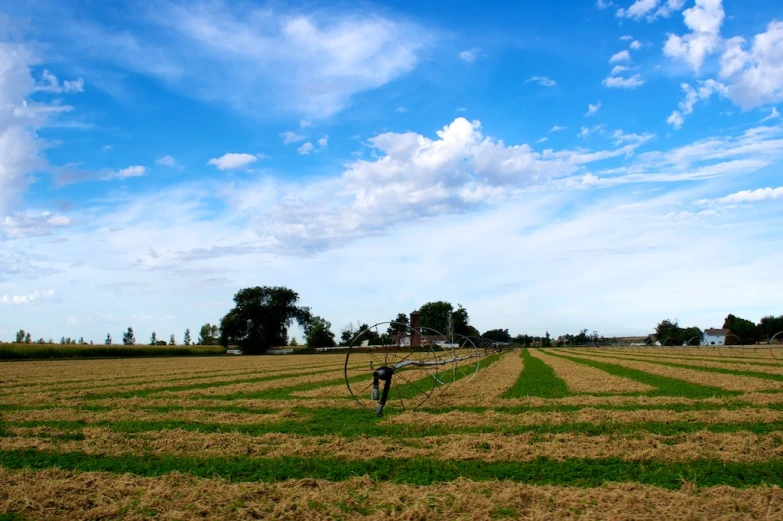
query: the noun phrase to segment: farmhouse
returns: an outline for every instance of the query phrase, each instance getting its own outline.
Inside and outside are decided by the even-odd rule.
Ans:
[[[725,345],[726,337],[732,332],[728,329],[705,329],[703,335],[703,340],[702,345],[716,345],[720,346]]]

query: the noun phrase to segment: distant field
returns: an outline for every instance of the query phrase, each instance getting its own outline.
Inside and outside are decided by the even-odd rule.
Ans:
[[[343,380],[343,355],[32,361],[0,364],[0,519],[75,519],[220,518],[350,519],[374,514],[380,519],[544,519],[568,517],[582,519],[781,519],[783,514],[783,366],[767,348],[652,348],[618,349],[523,349],[487,358],[477,378],[458,380],[415,411],[398,411],[392,401],[381,419],[349,400]],[[369,377],[366,358],[353,359],[349,377],[360,382]]]
[[[226,349],[221,346],[159,346],[137,345],[130,346],[120,345],[90,345],[78,344],[72,345],[12,343],[8,344],[0,344],[0,360],[56,359],[63,358],[116,358],[139,357],[211,356],[225,354]]]

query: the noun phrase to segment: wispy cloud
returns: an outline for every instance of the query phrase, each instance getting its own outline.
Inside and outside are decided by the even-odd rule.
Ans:
[[[595,104],[590,104],[588,105],[588,109],[584,116],[591,116],[595,114],[600,110],[601,106],[602,105],[600,100]]]
[[[111,169],[102,170],[100,174],[100,179],[105,181],[114,180],[121,180],[130,178],[143,176],[146,171],[146,167],[139,165],[134,165],[118,170],[109,170]]]
[[[557,85],[556,81],[546,76],[534,76],[525,81],[528,83],[533,82],[545,87],[553,87]]]
[[[460,59],[466,62],[470,63],[475,62],[480,55],[481,49],[477,47],[470,49],[461,51],[458,55]]]

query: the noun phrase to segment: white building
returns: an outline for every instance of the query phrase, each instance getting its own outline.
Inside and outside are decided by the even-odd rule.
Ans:
[[[727,329],[705,329],[703,334],[703,338],[702,345],[716,345],[721,346],[725,345],[726,341],[726,337],[732,332]]]

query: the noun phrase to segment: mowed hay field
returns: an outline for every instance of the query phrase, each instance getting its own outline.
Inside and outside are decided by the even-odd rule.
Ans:
[[[0,363],[0,519],[356,519],[783,519],[783,365],[767,350],[745,348],[530,349],[488,356],[476,378],[458,380],[414,411],[400,411],[391,400],[382,419],[354,405],[343,383],[343,355],[327,355],[8,362]],[[367,379],[367,362],[359,355],[349,369],[352,380]]]

